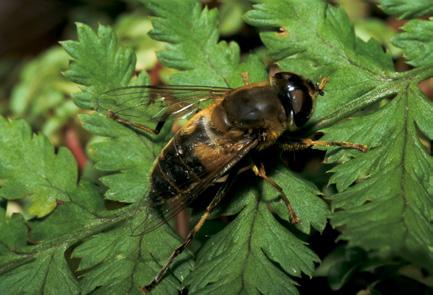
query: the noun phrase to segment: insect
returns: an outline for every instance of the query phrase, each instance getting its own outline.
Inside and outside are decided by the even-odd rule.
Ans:
[[[215,87],[185,86],[130,86],[109,91],[104,95],[118,102],[117,106],[108,111],[108,116],[120,123],[138,131],[158,134],[171,115],[177,118],[190,116],[186,123],[179,129],[161,151],[153,166],[150,178],[151,188],[147,198],[154,208],[167,208],[163,213],[166,219],[172,217],[200,195],[204,190],[218,183],[219,188],[203,214],[181,245],[176,248],[168,259],[166,263],[155,277],[143,290],[150,291],[162,280],[175,258],[189,245],[212,211],[221,201],[236,175],[243,171],[250,169],[258,176],[273,186],[280,194],[289,212],[292,223],[297,223],[299,219],[281,187],[267,175],[262,165],[255,163],[239,165],[252,152],[262,150],[277,144],[284,150],[298,150],[316,146],[337,146],[356,149],[365,152],[367,146],[345,142],[329,142],[304,139],[288,142],[283,139],[285,134],[293,132],[306,124],[312,114],[315,99],[318,94],[323,95],[326,79],[317,84],[291,72],[277,72],[268,81],[249,84],[244,76],[244,86],[235,89]],[[153,103],[161,103],[162,107],[155,116],[156,128],[137,123],[127,118],[126,111],[132,108],[145,108]],[[144,224],[148,232],[159,226],[160,222]],[[209,100],[209,105],[202,109],[198,105]]]

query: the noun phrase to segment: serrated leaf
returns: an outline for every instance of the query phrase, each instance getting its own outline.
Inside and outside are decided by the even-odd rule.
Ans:
[[[201,11],[198,1],[147,1],[146,5],[157,15],[153,20],[153,27],[152,36],[157,39],[171,43],[166,50],[159,54],[160,59],[163,64],[183,70],[172,78],[173,83],[185,84],[223,86],[237,86],[242,85],[241,72],[249,72],[250,81],[259,81],[265,79],[264,68],[257,57],[251,56],[243,64],[239,64],[238,47],[234,44],[218,43],[216,17],[216,11],[205,8]],[[207,262],[216,257],[210,249],[214,243],[209,241],[199,255],[202,255],[190,280],[193,291],[204,292],[201,288],[214,281],[218,274],[211,265],[208,271],[201,276],[201,268],[207,269]],[[270,266],[273,262],[266,260],[258,262],[253,259],[253,263],[264,263],[269,265],[269,275],[278,277],[275,282],[274,290],[289,290],[297,292],[290,278],[286,276],[283,272],[279,272],[277,267]],[[301,272],[309,272],[309,268],[291,256],[285,256],[280,253],[273,252],[275,263],[284,264],[294,263],[289,272],[299,276]],[[317,219],[308,220],[311,216],[305,213],[303,216],[304,222],[301,227],[308,232],[311,224],[323,229],[325,219],[323,214],[319,211]],[[316,258],[307,248],[296,249],[302,251],[305,256],[305,264],[311,267]],[[221,286],[227,284],[232,287],[229,276],[225,276],[215,287],[221,293]],[[221,241],[221,247],[237,252],[237,247],[231,244],[226,239]],[[293,239],[293,243],[303,244],[290,233],[281,231],[282,239]],[[257,230],[272,230],[267,227],[277,224],[268,211],[266,216],[275,223],[262,227],[257,224]],[[301,183],[298,187],[300,194],[304,195],[310,186]],[[239,202],[229,210],[236,213],[244,206],[244,202]],[[227,230],[227,234],[235,238],[237,233]],[[316,200],[310,199],[311,203],[321,202],[316,196]],[[249,283],[254,285],[253,277],[249,277]],[[310,191],[307,195],[312,196],[315,194]],[[261,209],[268,210],[261,204]],[[229,288],[223,290],[234,292]],[[244,217],[239,217],[240,221]],[[284,287],[287,283],[291,284]]]
[[[0,290],[11,290],[15,293],[33,293],[29,290],[38,290],[42,293],[85,294],[92,292],[107,294],[133,293],[140,294],[139,288],[151,279],[161,266],[161,262],[167,257],[179,241],[166,226],[149,234],[134,234],[133,231],[137,225],[142,225],[147,215],[135,208],[121,211],[104,211],[101,199],[97,200],[97,193],[94,187],[88,184],[83,184],[71,198],[71,202],[66,203],[44,220],[31,222],[31,241],[44,240],[38,246],[28,247],[15,243],[9,248],[1,247],[0,258],[1,263],[0,268],[1,277],[0,284]],[[77,281],[70,267],[66,261],[65,252],[71,246],[82,240],[86,241],[74,250],[74,255],[81,258],[80,270],[86,270],[81,276],[79,291]],[[156,289],[157,294],[174,294],[179,287],[180,283],[173,275],[169,275],[163,284]],[[191,267],[188,261],[186,252],[173,270],[177,277],[185,277]],[[6,225],[0,224],[0,228],[7,229]]]
[[[140,293],[139,289],[153,278],[174,249],[180,242],[173,234],[169,226],[164,226],[147,234],[141,234],[139,229],[143,226],[149,213],[142,210],[129,211],[131,221],[109,231],[98,234],[86,241],[75,250],[73,255],[81,259],[80,270],[83,270],[81,285],[84,293],[95,292],[101,294]],[[90,156],[95,160],[97,170],[115,172],[100,179],[109,188],[105,195],[107,199],[123,202],[137,202],[145,198],[149,189],[149,171],[161,147],[158,141],[142,136],[104,116],[97,114],[80,116],[84,127],[95,135],[104,136],[89,146]],[[187,251],[179,260],[173,274],[168,275],[160,285],[154,290],[155,294],[176,294],[191,267],[191,259]]]
[[[146,235],[138,233],[144,222],[135,219],[146,219],[151,214],[132,208],[119,213],[113,212],[115,219],[123,220],[129,216],[130,221],[117,226],[106,232],[97,234],[80,245],[74,252],[74,256],[79,257],[81,261],[79,269],[86,271],[82,276],[81,286],[84,293],[94,292],[104,294],[135,293],[155,276],[171,252],[180,241],[174,237],[169,227],[165,226]],[[167,128],[157,137],[141,135],[102,114],[81,115],[84,128],[101,138],[92,142],[88,149],[91,157],[95,162],[95,167],[99,170],[112,173],[100,179],[109,188],[105,195],[107,199],[122,202],[135,202],[145,198],[149,189],[149,172],[162,144],[166,140]],[[135,60],[131,52],[116,45],[118,40],[109,28],[101,27],[97,36],[88,26],[80,25],[79,42],[70,43],[78,49],[79,55],[73,55],[75,68],[74,77],[84,77],[78,81],[87,86],[84,90],[86,94],[86,106],[97,109],[103,103],[107,109],[116,101],[101,101],[105,97],[100,95],[104,90],[111,89],[122,85],[149,84],[148,75],[142,74],[135,80],[131,81]],[[166,294],[176,293],[191,266],[190,259],[187,253],[181,257],[185,263],[179,263],[179,269],[167,277],[162,284],[155,289],[156,293]],[[89,70],[85,64],[90,55],[89,49],[93,49],[94,58],[98,59],[107,56],[114,60],[114,68],[106,69],[111,76],[108,81],[101,77],[97,80],[91,80],[95,73]],[[140,123],[152,123],[145,114],[150,110],[134,108],[134,116],[143,117]],[[130,103],[134,106],[138,102],[131,99]],[[96,83],[97,89],[92,89]]]
[[[284,1],[270,0],[263,0],[254,5],[254,9],[246,13],[246,21],[251,24],[267,30],[261,34],[262,40],[281,69],[297,73],[316,81],[325,77],[330,79],[325,91],[325,96],[317,101],[317,109],[309,123],[327,119],[335,120],[343,114],[337,114],[336,110],[342,110],[348,113],[353,112],[352,106],[345,104],[381,85],[387,80],[393,69],[392,58],[386,54],[375,40],[371,39],[367,43],[357,38],[347,16],[342,9],[329,5],[325,1],[315,0],[288,0]],[[381,91],[382,97],[386,95],[386,91]]]
[[[289,196],[290,201],[293,208],[300,221],[296,225],[297,229],[309,235],[312,227],[319,231],[323,231],[326,224],[329,213],[328,205],[317,197],[321,193],[314,184],[302,179],[289,170],[285,167],[279,166],[270,176],[282,187],[286,195]],[[272,187],[269,184],[265,183],[264,193],[268,196],[275,196],[273,200],[277,199],[279,201],[272,205],[272,207],[278,215],[286,221],[291,222],[288,210],[283,201],[279,199],[279,193]]]
[[[84,232],[86,227],[93,228],[91,227],[101,223],[102,220],[98,220],[98,218],[102,218],[105,207],[99,192],[95,186],[82,180],[77,188],[77,189],[69,194],[69,202],[67,202],[58,206],[55,211],[43,220],[34,220],[30,223],[31,231],[31,239],[33,242],[38,241],[42,241],[70,235],[79,229],[80,231]]]
[[[105,211],[102,201],[97,191],[92,185],[84,183],[70,197],[70,202],[66,202],[44,220],[35,220],[28,225],[31,229],[30,241],[40,243],[36,246],[28,246],[24,243],[27,238],[26,228],[23,223],[21,227],[25,235],[8,240],[8,235],[0,235],[3,247],[0,247],[0,289],[22,294],[32,293],[35,289],[41,293],[54,294],[87,294],[94,291],[106,294],[140,293],[139,288],[151,279],[160,268],[162,262],[179,242],[174,236],[168,226],[162,227],[158,230],[146,235],[133,233],[137,225],[141,226],[148,215],[136,208],[128,208],[121,210]],[[78,283],[65,256],[65,251],[72,246],[84,240],[73,254],[81,259],[79,270],[85,270],[78,287]],[[181,284],[173,275],[169,275],[164,282],[155,291],[161,294],[174,294]],[[186,252],[173,270],[177,277],[185,277],[191,267]],[[18,231],[20,223],[12,223],[5,219],[0,224],[0,228],[11,231],[11,225]]]
[[[160,57],[162,62],[183,71],[172,80],[177,84],[186,84],[217,86],[219,85],[232,86],[242,85],[241,72],[248,72],[250,82],[259,81],[266,79],[265,67],[257,56],[248,56],[241,64],[237,44],[217,43],[218,37],[216,20],[217,16],[215,10],[201,9],[198,1],[151,1],[146,3],[157,16],[153,22],[154,30],[152,34],[160,40],[172,43]],[[93,133],[106,137],[91,144],[90,151],[98,169],[116,173],[105,177],[101,179],[110,188],[106,196],[112,200],[133,202],[144,196],[148,188],[147,179],[152,160],[156,157],[158,150],[149,138],[143,137],[103,116],[95,115],[81,117],[85,127]],[[106,279],[102,279],[101,274],[105,273],[108,278],[116,274],[111,272],[113,262],[110,255],[98,268],[91,268],[85,288],[88,292],[101,285],[103,290],[107,291],[106,286],[111,286]],[[310,271],[316,257],[307,249],[308,257],[305,262],[310,266],[306,268],[295,261],[290,272],[299,276],[301,271]],[[303,228],[307,232],[311,224],[316,227],[323,228],[324,215],[320,214],[309,222],[309,214],[303,214],[305,221]],[[125,266],[125,271],[116,281],[116,287],[124,288],[126,278],[132,276],[131,267]],[[89,252],[82,252],[82,270],[97,264],[97,262],[86,263],[92,256],[97,257]],[[132,247],[137,249],[137,238],[130,237],[125,243]],[[280,285],[291,280],[283,273],[278,273]],[[112,238],[109,232],[102,240],[112,240],[122,244],[118,238]],[[129,251],[127,255],[121,255],[121,257],[135,257],[134,262],[138,263],[135,255]],[[302,242],[290,234],[293,243],[302,245]],[[88,101],[97,100],[97,94]],[[191,27],[195,28],[195,34],[191,34]],[[283,259],[282,255],[278,254],[278,259]],[[182,18],[188,15],[187,22]],[[286,261],[277,263],[289,263],[290,259]],[[90,42],[83,39],[79,42]],[[157,260],[164,259],[161,255]],[[268,217],[273,218],[268,211]],[[107,252],[100,250],[99,254]],[[300,185],[299,192],[303,192]],[[292,285],[289,289],[295,289]],[[213,67],[218,64],[218,68]],[[156,267],[153,272],[157,272]]]
[[[41,217],[46,215],[52,211],[56,206],[56,200],[68,200],[68,192],[72,192],[76,188],[77,176],[77,169],[74,157],[66,148],[61,148],[56,152],[53,147],[43,135],[33,135],[29,126],[24,121],[12,121],[10,122],[0,117],[0,143],[1,147],[0,152],[0,178],[2,182],[0,190],[0,197],[11,200],[24,200],[26,211],[29,215]]]
[[[382,20],[369,18],[367,19],[360,19],[354,23],[356,35],[363,40],[367,42],[369,39],[373,38],[377,40],[381,44],[385,47],[385,51],[392,55],[395,59],[402,55],[402,50],[398,48],[392,44],[392,39],[396,34],[395,30],[386,23],[385,24]]]
[[[234,87],[239,85],[238,81],[241,73],[238,69],[240,62],[240,48],[235,42],[218,42],[218,32],[217,25],[218,15],[215,9],[202,9],[199,1],[172,1],[164,0],[162,1],[142,1],[156,16],[152,20],[153,29],[150,34],[154,39],[170,43],[164,51],[158,53],[159,60],[166,66],[182,70],[182,72],[172,76],[171,84],[178,84]],[[263,66],[255,71],[263,71]]]
[[[158,143],[146,138],[102,115],[94,114],[92,115],[82,115],[81,119],[85,128],[94,134],[107,137],[106,139],[92,143],[89,147],[90,156],[96,163],[95,167],[99,170],[104,171],[121,171],[121,172],[102,177],[101,181],[110,188],[105,194],[107,199],[124,202],[134,202],[143,198],[148,191],[149,168],[151,167],[161,148]]]
[[[79,289],[78,284],[68,266],[63,253],[67,249],[59,247],[35,256],[31,262],[22,265],[7,273],[2,273],[0,281],[0,290],[6,291],[10,294],[32,294],[36,293],[45,294],[79,294]]]
[[[401,93],[379,111],[370,115],[359,117],[332,127],[328,131],[335,138],[345,137],[350,140],[363,142],[372,147],[372,151],[333,169],[335,173],[330,181],[337,184],[341,192],[333,197],[333,208],[345,210],[334,213],[332,220],[334,225],[346,227],[341,237],[349,240],[352,245],[358,245],[368,249],[383,249],[406,258],[430,269],[433,264],[433,233],[431,225],[433,217],[433,200],[428,179],[432,176],[433,159],[424,148],[420,136],[421,132],[432,140],[433,122],[431,118],[433,107],[420,92],[416,85],[412,84],[405,89],[401,89]],[[352,170],[355,165],[359,168],[356,172]],[[354,181],[360,182],[353,186]],[[356,165],[362,161],[362,166]]]
[[[319,261],[318,257],[300,240],[283,226],[278,223],[266,207],[265,203],[259,202],[253,190],[242,196],[248,199],[246,206],[234,221],[217,234],[210,238],[198,255],[196,268],[189,279],[191,294],[298,294],[295,281],[286,274],[299,278],[302,272],[310,276],[314,269],[314,263]]]
[[[119,222],[107,213],[104,220],[102,200],[92,185],[79,185],[76,191],[68,194],[69,199],[48,216],[43,219],[35,219],[25,224],[23,219],[15,213],[11,218],[1,215],[0,226],[1,231],[0,238],[1,243],[0,252],[0,290],[7,290],[12,294],[31,294],[35,293],[52,294],[80,294],[78,283],[65,254],[68,248],[80,241],[80,240]]]
[[[380,6],[387,14],[399,16],[397,17],[402,18],[410,18],[424,16],[428,16],[433,14],[433,2],[430,0],[413,0],[409,1],[403,0],[380,0]]]
[[[403,32],[398,34],[393,40],[393,44],[403,49],[404,56],[408,61],[408,63],[414,66],[429,66],[433,65],[433,17],[429,20],[411,20],[402,27]]]
[[[108,232],[96,235],[75,249],[73,256],[81,258],[80,271],[84,271],[81,280],[82,291],[86,294],[93,292],[100,294],[142,294],[139,290],[145,282],[150,282],[154,276],[161,268],[161,261],[165,260],[179,243],[179,239],[175,237],[166,226],[145,235],[131,235],[131,225],[126,225]],[[169,275],[154,290],[151,294],[177,294],[177,290],[181,288],[181,283],[174,275]],[[182,278],[186,276],[190,267],[188,252],[181,255],[173,270],[176,276]]]
[[[84,284],[85,278],[79,285],[65,252],[78,243],[83,247],[89,243],[100,235],[107,241],[114,238],[118,242],[133,240],[138,241],[136,236],[131,233],[131,225],[127,222],[149,217],[131,206],[116,210],[106,210],[98,190],[91,184],[83,182],[76,188],[76,172],[69,176],[66,169],[74,168],[74,162],[70,163],[59,155],[54,154],[52,146],[41,136],[32,136],[30,129],[23,121],[8,122],[2,118],[0,127],[5,149],[0,150],[5,154],[9,151],[7,144],[21,143],[23,147],[30,149],[28,154],[22,157],[30,164],[34,161],[42,161],[41,168],[47,169],[39,173],[47,175],[43,179],[50,184],[49,188],[54,192],[63,194],[67,198],[63,201],[59,201],[59,205],[55,211],[43,219],[34,219],[25,224],[23,219],[16,215],[6,218],[3,211],[0,221],[0,289],[16,294],[31,294],[35,293],[52,294],[75,294],[92,291],[100,281],[93,277],[91,286]],[[146,240],[140,235],[139,247],[127,249],[120,253],[132,257],[137,249],[142,252],[141,256],[153,262],[153,269],[144,268],[136,278],[136,284],[126,286],[122,284],[110,289],[115,293],[123,293],[127,290],[139,293],[139,286],[144,285],[155,273],[155,268],[160,267],[160,255],[169,255],[161,250],[161,243],[177,244],[177,241],[166,227],[159,231],[145,236]],[[9,179],[20,176],[30,184],[32,184],[17,163],[15,174],[9,173],[3,180],[2,189],[9,188]],[[180,276],[185,276],[190,267],[187,263],[174,272]],[[96,274],[103,268],[104,264],[86,271],[86,278]],[[177,289],[168,283],[173,280],[180,283],[170,275],[163,290],[172,292]],[[27,189],[40,188],[41,197],[50,192],[43,183]],[[121,267],[122,263],[115,259],[108,262],[110,266]],[[3,167],[10,168],[11,160],[15,157],[9,157],[7,161],[3,161]],[[112,277],[106,275],[105,279],[111,282],[118,273],[118,268],[113,268],[116,270]],[[38,173],[38,166],[34,165],[32,173]],[[60,181],[74,184],[69,187]],[[91,258],[82,256],[83,261],[87,261]],[[34,183],[39,179],[32,174]],[[105,286],[98,285],[102,291]],[[51,169],[56,166],[55,174]],[[123,236],[116,236],[120,231]],[[172,251],[169,247],[165,251]],[[25,172],[30,174],[31,169]],[[31,156],[32,160],[25,158]],[[142,225],[142,220],[137,224]]]
[[[21,215],[15,214],[8,218],[2,210],[0,220],[0,239],[1,243],[0,252],[0,290],[6,290],[12,294],[31,294],[35,293],[52,294],[79,294],[78,284],[66,260],[65,253],[66,249],[78,241],[85,233],[89,234],[89,229],[78,228],[73,219],[82,221],[86,219],[79,215],[79,209],[73,212],[78,214],[55,219],[56,222],[63,221],[63,225],[75,225],[66,229],[75,230],[75,234],[60,228],[60,224],[49,223],[55,213],[43,219],[25,223]],[[18,199],[23,203],[30,203],[28,211],[37,210],[45,217],[58,203],[65,207],[74,206],[71,195],[77,190],[77,172],[74,158],[67,150],[62,148],[56,153],[53,147],[44,136],[32,134],[30,127],[22,120],[9,122],[1,117],[0,122],[0,139],[1,143],[0,155],[3,157],[0,166],[2,180],[1,185],[1,194],[10,199]],[[33,238],[59,238],[56,234],[62,236],[58,241],[42,242],[35,246],[40,241]],[[35,224],[40,222],[45,221],[45,231],[39,231]],[[81,210],[86,207],[86,202],[81,202]],[[32,238],[28,231],[33,227]],[[78,191],[79,197],[83,191]]]
[[[280,1],[264,0],[246,15],[250,23],[269,29],[260,35],[282,69],[304,74],[309,77],[328,76],[331,83],[325,88],[326,96],[318,99],[318,108],[312,120],[316,120],[313,130],[342,121],[324,130],[326,139],[367,144],[371,150],[365,154],[354,151],[328,151],[328,162],[341,164],[334,168],[331,183],[335,183],[340,192],[331,198],[335,211],[332,223],[343,231],[342,238],[348,240],[350,244],[381,251],[390,255],[400,255],[431,270],[432,260],[432,232],[431,228],[433,201],[431,185],[433,166],[431,154],[427,151],[433,132],[432,115],[433,107],[420,92],[416,84],[433,75],[430,66],[399,74],[393,72],[391,60],[373,41],[365,43],[356,38],[346,17],[340,9],[318,0],[301,1],[295,0]],[[413,52],[408,53],[420,57],[419,52],[425,53],[422,65],[429,65],[431,61],[424,50]],[[279,32],[268,32],[270,28],[281,28]],[[357,112],[353,117],[347,117]]]
[[[77,22],[77,31],[79,41],[68,41],[62,42],[62,46],[66,51],[74,60],[69,69],[65,72],[65,76],[76,83],[87,86],[84,91],[74,96],[75,103],[82,108],[94,109],[98,106],[95,103],[95,98],[105,91],[118,87],[127,85],[133,74],[136,60],[132,50],[119,47],[118,42],[111,28],[100,25],[96,34],[90,27]]]

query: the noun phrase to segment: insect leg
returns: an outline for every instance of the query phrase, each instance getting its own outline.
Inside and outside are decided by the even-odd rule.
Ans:
[[[317,88],[318,88],[318,90],[319,94],[323,96],[324,95],[324,91],[323,91],[327,84],[328,84],[329,80],[330,79],[326,77],[322,77],[320,81]]]
[[[250,84],[249,81],[249,73],[247,72],[242,72],[241,74],[242,80],[244,85],[248,85]]]
[[[291,221],[291,223],[295,224],[299,222],[299,219],[294,210],[286,194],[285,194],[283,189],[271,178],[267,176],[263,165],[260,165],[260,168],[255,165],[254,164],[251,168],[254,173],[268,183],[276,190],[280,193],[281,197],[288,209]]]
[[[122,118],[115,113],[111,111],[108,111],[108,117],[132,129],[146,132],[151,133],[158,135],[160,132],[165,123],[168,116],[163,116],[158,122],[155,128],[155,129],[146,126],[142,124],[136,123],[126,119]]]
[[[366,145],[353,143],[344,141],[326,141],[307,139],[309,138],[305,139],[302,139],[301,142],[291,143],[283,143],[280,145],[283,150],[289,151],[293,151],[306,149],[312,147],[316,147],[320,146],[325,147],[337,146],[348,149],[356,149],[362,152],[366,152],[368,151],[368,147]]]
[[[204,224],[207,219],[212,211],[220,202],[223,198],[233,182],[234,178],[236,178],[232,176],[237,174],[237,170],[233,170],[230,174],[227,181],[221,186],[212,200],[205,210],[205,211],[200,218],[193,228],[189,233],[182,244],[177,247],[172,253],[167,261],[155,277],[149,284],[141,289],[146,293],[148,293],[163,279],[169,268],[177,256],[181,254],[191,243],[194,238]]]

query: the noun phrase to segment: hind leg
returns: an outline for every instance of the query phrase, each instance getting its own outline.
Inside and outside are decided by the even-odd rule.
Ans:
[[[176,258],[178,256],[190,245],[196,235],[200,230],[205,223],[211,213],[217,206],[221,201],[230,187],[233,182],[233,176],[230,180],[229,178],[218,191],[215,196],[210,203],[206,208],[205,211],[200,218],[193,228],[189,233],[185,239],[172,253],[165,264],[151,282],[142,288],[143,292],[149,293],[153,288],[157,286],[164,277],[172,264]]]

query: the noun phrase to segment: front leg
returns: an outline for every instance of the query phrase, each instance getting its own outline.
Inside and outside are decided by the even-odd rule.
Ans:
[[[311,147],[327,147],[336,146],[347,149],[354,149],[358,150],[362,152],[367,152],[368,148],[366,145],[353,143],[344,141],[329,141],[313,140],[308,138],[306,139],[302,139],[298,142],[288,143],[281,143],[280,146],[283,150],[288,151],[294,151],[307,149]]]

